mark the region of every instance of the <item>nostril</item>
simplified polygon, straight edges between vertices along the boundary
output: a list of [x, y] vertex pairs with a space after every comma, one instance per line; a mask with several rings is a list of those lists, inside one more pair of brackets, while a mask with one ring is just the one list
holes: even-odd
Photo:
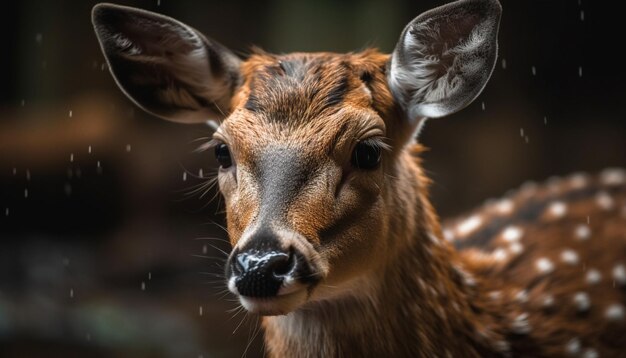
[[292, 248], [290, 249], [288, 255], [281, 255], [278, 260], [272, 263], [271, 270], [272, 274], [277, 278], [281, 278], [291, 272], [295, 265], [295, 260], [296, 262], [295, 255]]

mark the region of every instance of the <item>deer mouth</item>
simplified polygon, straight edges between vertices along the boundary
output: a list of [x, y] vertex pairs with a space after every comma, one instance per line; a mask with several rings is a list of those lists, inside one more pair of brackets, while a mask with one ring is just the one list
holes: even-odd
[[295, 310], [306, 302], [309, 296], [308, 289], [304, 288], [299, 289], [299, 290], [284, 294], [271, 297], [267, 297], [259, 298], [260, 297], [239, 296], [240, 304], [249, 312], [264, 316], [285, 315]]

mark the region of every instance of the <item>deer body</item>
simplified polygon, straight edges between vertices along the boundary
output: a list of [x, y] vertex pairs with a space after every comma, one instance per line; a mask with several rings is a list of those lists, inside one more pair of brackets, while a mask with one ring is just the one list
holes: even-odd
[[222, 118], [208, 147], [214, 147], [220, 167], [218, 180], [226, 205], [229, 234], [233, 249], [226, 266], [227, 286], [249, 312], [262, 315], [267, 351], [274, 357], [395, 356], [425, 357], [554, 356], [619, 356], [626, 349], [624, 331], [626, 228], [623, 210], [626, 187], [623, 171], [605, 172], [599, 179], [579, 176], [545, 187], [525, 189], [442, 229], [427, 196], [429, 181], [424, 175], [418, 158], [422, 147], [414, 140], [426, 118], [440, 117], [461, 110], [479, 95], [494, 68], [497, 50], [496, 41], [501, 9], [497, 0], [461, 0], [421, 14], [407, 26], [391, 56], [374, 50], [345, 54], [326, 53], [274, 55], [257, 50], [244, 62], [221, 45], [176, 20], [141, 10], [105, 4], [95, 6], [93, 14], [95, 29], [112, 74], [123, 91], [143, 109], [169, 120], [188, 123]]

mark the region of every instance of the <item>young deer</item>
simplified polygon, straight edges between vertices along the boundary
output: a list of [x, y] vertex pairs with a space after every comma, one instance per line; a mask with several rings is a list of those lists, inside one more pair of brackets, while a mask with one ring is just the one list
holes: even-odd
[[249, 312], [263, 315], [267, 350], [274, 357], [399, 356], [423, 357], [554, 356], [595, 357], [626, 357], [626, 207], [626, 175], [619, 170], [607, 171], [597, 177], [579, 175], [542, 186], [529, 186], [501, 201], [489, 204], [443, 230], [427, 196], [429, 183], [418, 160], [422, 148], [414, 139], [426, 118], [441, 117], [460, 110], [475, 99], [488, 81], [496, 60], [500, 6], [497, 0], [460, 0], [421, 14], [406, 26], [391, 56], [370, 49], [359, 53], [299, 53], [275, 55], [256, 50], [245, 62], [216, 42], [174, 19], [141, 10], [106, 4], [97, 5], [92, 12], [95, 30], [117, 85], [138, 105], [154, 115], [177, 122], [200, 122], [220, 118], [212, 143], [220, 166], [219, 185], [226, 202], [228, 229], [233, 249], [226, 267], [227, 285]]

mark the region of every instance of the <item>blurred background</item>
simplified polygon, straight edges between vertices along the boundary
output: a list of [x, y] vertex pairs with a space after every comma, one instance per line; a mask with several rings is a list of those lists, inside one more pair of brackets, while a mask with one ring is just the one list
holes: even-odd
[[[212, 153], [193, 153], [198, 139], [211, 134], [207, 127], [170, 124], [136, 110], [116, 87], [106, 67], [90, 24], [90, 9], [97, 1], [27, 1], [4, 2], [0, 15], [0, 218], [0, 357], [259, 357], [264, 354], [257, 319], [237, 311], [232, 295], [224, 294], [220, 268], [228, 250], [220, 196], [207, 183], [217, 168]], [[425, 167], [436, 182], [432, 189], [433, 202], [443, 218], [453, 217], [528, 180], [542, 181], [551, 176], [626, 165], [626, 77], [620, 50], [623, 18], [604, 4], [587, 0], [505, 1], [500, 33], [500, 56], [492, 79], [480, 97], [465, 110], [446, 119], [431, 120], [419, 140], [432, 149], [425, 154]], [[166, 14], [185, 22], [245, 56], [253, 43], [271, 52], [310, 51], [351, 51], [373, 46], [390, 53], [404, 25], [421, 12], [444, 3], [430, 0], [375, 1], [371, 0], [315, 1], [269, 0], [193, 1], [152, 0], [119, 2]]]

